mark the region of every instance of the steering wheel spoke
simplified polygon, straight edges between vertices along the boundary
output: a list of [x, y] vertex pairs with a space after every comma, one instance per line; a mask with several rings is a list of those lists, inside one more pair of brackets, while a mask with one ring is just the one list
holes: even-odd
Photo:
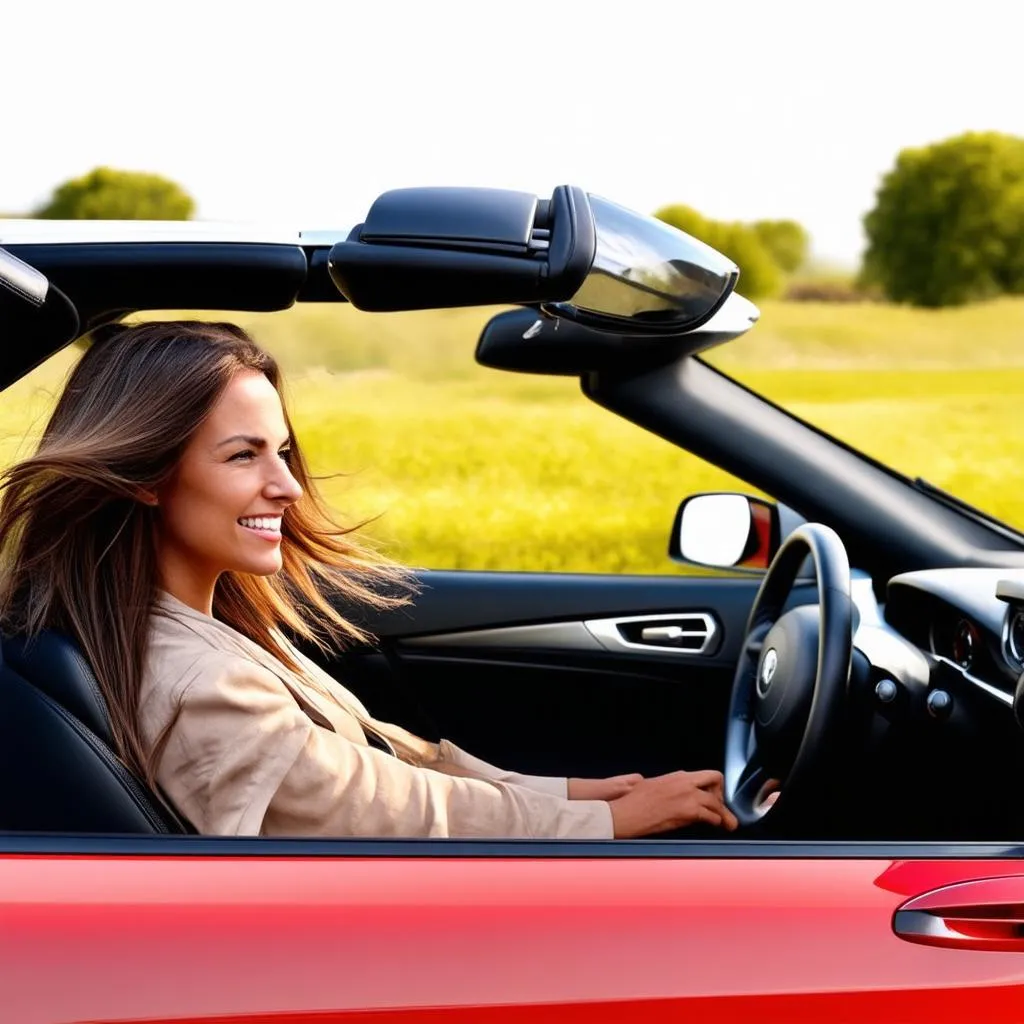
[[743, 654], [749, 658], [755, 661], [759, 659], [763, 649], [764, 644], [764, 640], [771, 626], [771, 623], [762, 623], [754, 628], [747, 636], [743, 648]]

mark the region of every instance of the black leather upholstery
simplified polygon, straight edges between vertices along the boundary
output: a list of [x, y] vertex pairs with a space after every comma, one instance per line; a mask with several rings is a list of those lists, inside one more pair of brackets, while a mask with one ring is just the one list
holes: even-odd
[[0, 829], [22, 831], [114, 833], [178, 833], [193, 830], [166, 809], [145, 786], [113, 754], [108, 712], [96, 679], [76, 645], [58, 633], [44, 632], [30, 644], [18, 637], [3, 640], [3, 663], [0, 667], [0, 811]]
[[24, 637], [12, 637], [3, 642], [3, 656], [7, 664], [45, 693], [77, 719], [108, 746], [114, 747], [106, 704], [94, 675], [78, 647], [60, 634], [44, 631], [28, 646]]

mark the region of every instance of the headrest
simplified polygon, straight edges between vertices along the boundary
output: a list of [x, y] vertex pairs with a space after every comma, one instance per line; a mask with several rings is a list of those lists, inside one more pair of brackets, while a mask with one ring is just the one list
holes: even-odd
[[23, 636], [4, 638], [3, 651], [6, 662], [26, 679], [60, 705], [109, 746], [114, 747], [108, 709], [95, 676], [76, 644], [61, 634], [51, 631], [43, 631], [29, 643]]

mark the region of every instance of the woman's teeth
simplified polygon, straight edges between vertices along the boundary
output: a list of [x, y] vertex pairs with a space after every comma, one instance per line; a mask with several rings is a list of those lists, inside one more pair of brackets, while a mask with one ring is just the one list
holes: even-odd
[[281, 517], [256, 517], [254, 518], [240, 518], [238, 521], [242, 526], [253, 529], [273, 531], [280, 532]]

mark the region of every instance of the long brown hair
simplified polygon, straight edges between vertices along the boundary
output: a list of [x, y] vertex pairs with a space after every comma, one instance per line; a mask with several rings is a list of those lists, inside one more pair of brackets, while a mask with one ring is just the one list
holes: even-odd
[[[129, 767], [152, 783], [160, 745], [147, 752], [138, 724], [138, 707], [150, 615], [159, 584], [156, 541], [159, 511], [141, 499], [168, 481], [187, 445], [234, 375], [247, 369], [262, 372], [281, 394], [277, 363], [239, 327], [226, 323], [176, 321], [101, 328], [71, 373], [34, 454], [0, 473], [0, 626], [7, 633], [34, 635], [43, 629], [55, 629], [75, 639], [92, 667], [107, 703], [118, 753]], [[378, 608], [404, 602], [410, 579], [400, 567], [350, 536], [354, 528], [338, 525], [320, 496], [285, 411], [291, 442], [290, 468], [304, 493], [282, 522], [282, 570], [268, 578], [225, 571], [215, 585], [213, 614], [294, 668], [298, 667], [274, 637], [280, 626], [319, 645], [367, 639], [360, 627], [340, 614], [329, 601], [331, 593]]]

